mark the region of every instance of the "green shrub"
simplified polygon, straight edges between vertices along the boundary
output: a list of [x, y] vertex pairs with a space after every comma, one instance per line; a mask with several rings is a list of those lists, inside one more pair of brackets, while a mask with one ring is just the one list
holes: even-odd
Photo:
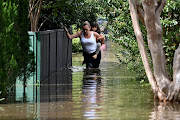
[[[77, 52], [81, 52], [82, 50], [81, 41], [80, 43], [80, 38], [74, 38], [72, 41], [72, 52], [76, 53]], [[79, 29], [78, 30], [77, 25], [72, 25], [72, 33], [75, 34]]]
[[72, 45], [72, 52], [76, 53], [77, 52], [82, 52], [82, 48], [81, 43], [79, 38], [75, 38], [74, 40], [73, 38]]
[[7, 2], [1, 1], [0, 2], [0, 24], [1, 22], [0, 29], [0, 59], [0, 91], [4, 93], [11, 88], [12, 85], [15, 84], [17, 76], [18, 77], [23, 78], [24, 82], [32, 73], [35, 69], [34, 68], [35, 63], [34, 60], [34, 55], [32, 51], [30, 51], [29, 37], [27, 31], [28, 31], [29, 21], [27, 17], [28, 15], [28, 1], [26, 0], [16, 0], [15, 2], [11, 2], [10, 0], [5, 1]]

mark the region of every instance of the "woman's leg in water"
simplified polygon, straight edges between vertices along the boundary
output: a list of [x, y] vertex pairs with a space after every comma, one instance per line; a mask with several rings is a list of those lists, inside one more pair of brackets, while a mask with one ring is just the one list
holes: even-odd
[[101, 51], [99, 51], [99, 52], [96, 59], [93, 59], [93, 68], [99, 68], [100, 63], [101, 59]]

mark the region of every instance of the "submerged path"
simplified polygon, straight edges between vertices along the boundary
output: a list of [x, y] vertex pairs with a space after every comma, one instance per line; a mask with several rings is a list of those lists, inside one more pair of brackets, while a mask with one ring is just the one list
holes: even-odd
[[179, 115], [180, 107], [165, 106], [161, 104], [154, 105], [153, 95], [148, 87], [140, 85], [140, 83], [134, 79], [135, 74], [131, 72], [127, 71], [125, 66], [120, 65], [114, 54], [112, 43], [108, 43], [107, 48], [102, 54], [102, 59], [100, 69], [85, 70], [85, 66], [81, 66], [83, 59], [81, 54], [73, 54], [73, 64], [72, 68], [68, 69], [64, 69], [58, 72], [45, 81], [35, 90], [36, 85], [30, 84], [27, 85], [27, 89], [25, 94], [22, 93], [21, 88], [22, 88], [21, 84], [17, 84], [17, 88], [15, 93], [11, 96], [12, 101], [9, 100], [9, 103], [4, 104], [0, 104], [0, 119], [8, 120], [15, 119], [31, 119], [29, 120], [36, 119], [38, 120], [55, 119], [69, 120], [74, 119], [101, 119], [112, 120], [116, 119], [129, 120], [137, 120], [141, 119], [145, 120], [152, 119], [180, 119]]

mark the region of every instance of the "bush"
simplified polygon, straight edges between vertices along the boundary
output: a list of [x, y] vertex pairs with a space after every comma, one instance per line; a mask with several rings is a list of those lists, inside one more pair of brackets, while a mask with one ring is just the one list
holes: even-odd
[[34, 68], [35, 63], [34, 60], [34, 55], [32, 51], [30, 51], [29, 37], [27, 31], [27, 29], [29, 25], [29, 21], [27, 17], [28, 15], [28, 1], [26, 0], [17, 0], [14, 2], [7, 0], [6, 2], [0, 1], [0, 24], [1, 22], [0, 31], [0, 60], [0, 89], [3, 93], [3, 94], [16, 82], [16, 78], [18, 77], [23, 78], [24, 82], [28, 76], [30, 76], [35, 69]]
[[80, 41], [80, 39], [79, 38], [75, 38], [74, 40], [73, 38], [72, 45], [72, 52], [76, 53], [77, 52], [82, 52], [82, 47]]
[[[76, 53], [77, 52], [82, 52], [82, 48], [80, 40], [80, 38], [74, 38], [72, 41], [72, 52]], [[77, 25], [72, 25], [72, 33], [75, 34], [79, 29], [78, 30]]]

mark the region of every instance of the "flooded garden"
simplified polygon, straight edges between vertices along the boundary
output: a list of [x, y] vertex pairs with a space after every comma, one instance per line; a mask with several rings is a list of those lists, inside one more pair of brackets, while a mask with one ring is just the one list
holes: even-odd
[[149, 86], [145, 86], [135, 79], [136, 73], [127, 70], [124, 65], [120, 65], [117, 59], [114, 54], [114, 48], [110, 45], [113, 43], [108, 43], [106, 49], [107, 50], [102, 51], [102, 59], [101, 64], [99, 69], [93, 69], [87, 70], [84, 65], [82, 65], [83, 58], [81, 53], [75, 54], [72, 55], [73, 62], [71, 68], [64, 69], [53, 74], [49, 78], [45, 80], [39, 85], [30, 81], [27, 82], [27, 85], [24, 92], [24, 87], [22, 83], [17, 81], [15, 90], [9, 94], [6, 100], [2, 101], [2, 104], [0, 104], [0, 119], [5, 120], [18, 119], [29, 120], [33, 119], [37, 120], [52, 119], [63, 119], [67, 120], [72, 119], [103, 119], [112, 120], [116, 119], [129, 120], [135, 119], [133, 120], [149, 120], [176, 119], [180, 119], [180, 113], [179, 104], [167, 104], [163, 103], [155, 102], [151, 91]]

